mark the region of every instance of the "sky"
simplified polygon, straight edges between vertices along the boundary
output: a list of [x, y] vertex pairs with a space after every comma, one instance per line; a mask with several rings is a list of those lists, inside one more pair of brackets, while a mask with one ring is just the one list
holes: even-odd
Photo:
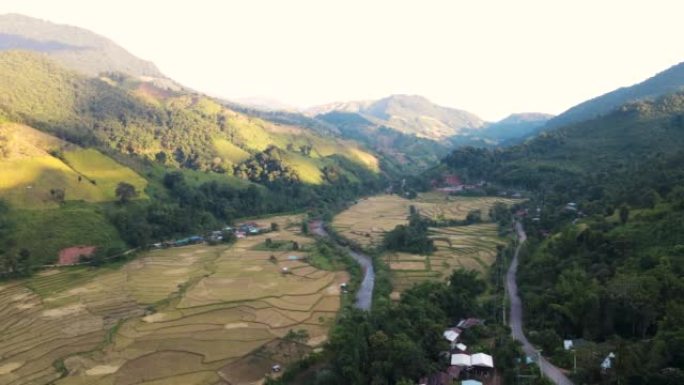
[[213, 95], [233, 99], [256, 97], [274, 99], [297, 108], [337, 101], [375, 99], [392, 94], [420, 94], [441, 105], [467, 110], [493, 122], [515, 112], [543, 112], [557, 114], [578, 103], [614, 89], [636, 83], [684, 60], [684, 24], [680, 23], [684, 8], [682, 1], [544, 0], [418, 0], [223, 0], [164, 1], [152, 0], [1, 0], [0, 13], [16, 13], [85, 28], [110, 38], [140, 58], [153, 61], [166, 75], [191, 88]]

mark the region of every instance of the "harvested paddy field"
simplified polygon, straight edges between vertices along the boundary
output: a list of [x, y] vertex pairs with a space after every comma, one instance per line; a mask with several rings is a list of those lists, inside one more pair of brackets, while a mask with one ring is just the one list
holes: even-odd
[[355, 204], [334, 218], [333, 227], [339, 234], [364, 246], [376, 246], [382, 243], [385, 232], [392, 230], [398, 225], [408, 223], [410, 206], [414, 206], [419, 211], [421, 216], [434, 220], [464, 220], [471, 210], [481, 210], [484, 222], [489, 220], [488, 215], [489, 210], [495, 203], [500, 202], [509, 205], [516, 203], [514, 199], [495, 197], [471, 197], [449, 196], [442, 193], [429, 192], [419, 194], [416, 199], [410, 200], [394, 195], [379, 195], [360, 200]]
[[[305, 263], [306, 251], [280, 250], [271, 252], [258, 249], [265, 239], [295, 241], [305, 249], [313, 240], [299, 234], [299, 216], [283, 216], [256, 221], [263, 225], [277, 222], [281, 230], [240, 240], [232, 246], [215, 246], [199, 245], [152, 251], [118, 268], [70, 268], [42, 272], [29, 280], [5, 284], [0, 290], [0, 384], [118, 385], [139, 384], [231, 384], [252, 383], [261, 380], [274, 364], [286, 365], [325, 341], [328, 330], [340, 305], [339, 284], [348, 280], [346, 273], [319, 270]], [[287, 338], [289, 331], [307, 330], [308, 338], [294, 340]]]
[[423, 217], [436, 220], [464, 219], [471, 210], [481, 210], [484, 222], [467, 226], [461, 226], [430, 228], [429, 233], [436, 247], [436, 251], [430, 255], [418, 255], [406, 253], [387, 253], [382, 257], [390, 268], [394, 289], [393, 298], [398, 298], [400, 292], [417, 283], [427, 280], [444, 280], [455, 270], [460, 268], [471, 269], [485, 272], [495, 260], [498, 245], [503, 245], [507, 242], [497, 234], [497, 224], [489, 222], [488, 211], [495, 203], [500, 202], [509, 205], [515, 204], [516, 200], [496, 197], [460, 197], [431, 192], [419, 195], [417, 199], [410, 200], [394, 195], [380, 195], [361, 200], [334, 218], [333, 226], [339, 234], [366, 247], [373, 247], [381, 244], [385, 233], [398, 225], [408, 223], [409, 209], [412, 204]]

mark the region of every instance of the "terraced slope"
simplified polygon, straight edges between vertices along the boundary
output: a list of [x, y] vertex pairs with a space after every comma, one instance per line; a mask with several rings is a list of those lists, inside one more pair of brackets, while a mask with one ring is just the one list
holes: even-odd
[[[326, 340], [328, 329], [340, 305], [339, 284], [348, 280], [346, 273], [319, 270], [304, 262], [307, 251], [264, 251], [260, 246], [268, 236], [275, 241], [296, 241], [305, 249], [313, 240], [299, 234], [299, 216], [266, 218], [263, 224], [278, 223], [282, 231], [243, 239], [231, 247], [201, 245], [153, 251], [120, 268], [48, 270], [28, 281], [10, 283], [0, 288], [0, 385], [37, 384], [103, 384], [114, 385], [137, 384], [211, 384], [227, 381], [232, 384], [252, 383], [261, 379], [274, 363], [287, 364]], [[307, 330], [308, 338], [294, 341], [287, 336], [291, 330]], [[289, 274], [281, 273], [286, 266]]]
[[406, 253], [385, 253], [382, 257], [391, 270], [394, 289], [393, 298], [397, 299], [401, 292], [414, 284], [427, 280], [444, 280], [456, 269], [461, 268], [486, 272], [496, 258], [497, 246], [505, 244], [506, 240], [500, 237], [496, 223], [487, 222], [489, 209], [496, 203], [513, 204], [516, 200], [496, 197], [450, 197], [440, 193], [419, 194], [417, 199], [409, 200], [393, 195], [382, 195], [370, 197], [362, 200], [334, 218], [333, 226], [339, 234], [366, 247], [374, 247], [382, 244], [385, 233], [393, 229], [398, 225], [408, 223], [409, 207], [414, 206], [424, 217], [436, 220], [464, 219], [470, 210], [481, 210], [485, 222], [466, 226], [440, 227], [429, 229], [429, 235], [434, 241], [437, 250], [432, 255], [421, 255]]

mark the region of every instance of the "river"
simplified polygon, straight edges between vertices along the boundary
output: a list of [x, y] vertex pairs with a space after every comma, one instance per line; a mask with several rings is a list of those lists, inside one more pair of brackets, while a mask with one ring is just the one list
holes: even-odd
[[[372, 258], [360, 252], [352, 250], [342, 245], [339, 245], [344, 248], [355, 261], [362, 267], [363, 277], [361, 284], [357, 292], [355, 304], [357, 308], [368, 312], [372, 306], [372, 301], [375, 278], [373, 263]], [[321, 220], [316, 220], [309, 223], [309, 231], [313, 234], [320, 237], [329, 237], [328, 233], [325, 229]]]

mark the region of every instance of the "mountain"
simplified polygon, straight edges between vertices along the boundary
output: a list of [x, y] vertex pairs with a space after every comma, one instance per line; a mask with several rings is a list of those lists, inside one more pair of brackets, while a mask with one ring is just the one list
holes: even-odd
[[424, 97], [415, 95], [393, 95], [382, 99], [371, 101], [362, 101], [340, 102], [313, 107], [305, 111], [308, 116], [315, 116], [335, 112], [355, 113], [367, 120], [379, 126], [383, 126], [394, 129], [402, 133], [439, 141], [458, 134], [466, 130], [480, 128], [485, 124], [483, 120], [471, 113], [461, 110], [436, 105]]
[[[149, 245], [151, 241], [204, 232], [241, 217], [296, 210], [326, 208], [384, 186], [385, 173], [392, 171], [392, 165], [361, 144], [320, 130], [291, 124], [277, 123], [231, 108], [220, 101], [197, 93], [172, 90], [119, 73], [89, 77], [64, 67], [44, 53], [11, 50], [0, 52], [0, 211], [9, 203], [13, 230], [0, 233], [0, 277], [17, 272], [2, 266], [24, 249], [32, 256], [28, 262], [35, 265], [53, 261], [59, 250], [76, 245], [93, 245], [105, 250], [114, 247]], [[127, 183], [136, 198], [129, 204], [115, 204], [120, 198], [117, 191], [121, 183]], [[58, 231], [46, 231], [55, 223], [59, 223]]]
[[[634, 364], [620, 369], [620, 376], [635, 383], [654, 384], [682, 383], [684, 373], [673, 368], [682, 368], [682, 348], [684, 341], [684, 323], [671, 321], [684, 319], [684, 296], [680, 295], [684, 286], [684, 119], [684, 91], [628, 103], [597, 117], [544, 132], [520, 145], [494, 149], [459, 148], [444, 159], [441, 171], [468, 180], [487, 180], [494, 191], [499, 186], [504, 192], [523, 191], [529, 200], [522, 204], [517, 216], [528, 236], [525, 257], [521, 259], [517, 279], [524, 303], [527, 330], [533, 343], [541, 347], [551, 340], [548, 349], [553, 351], [567, 335], [584, 343], [576, 345], [577, 357], [585, 357], [597, 351], [608, 352], [621, 350], [623, 359], [635, 359]], [[606, 382], [606, 371], [595, 370], [597, 360], [582, 361], [578, 359], [574, 383], [599, 384]], [[572, 360], [552, 352], [549, 358], [565, 368], [573, 368]], [[658, 357], [640, 361], [635, 357]]]
[[660, 96], [679, 91], [684, 89], [684, 63], [680, 63], [638, 84], [628, 87], [623, 87], [579, 104], [562, 113], [548, 122], [546, 128], [553, 128], [590, 119], [610, 112], [616, 108], [626, 103], [642, 100], [652, 100]]
[[234, 167], [273, 147], [281, 152], [283, 164], [295, 171], [302, 182], [317, 184], [324, 183], [323, 168], [337, 163], [334, 156], [339, 156], [360, 167], [377, 172], [378, 164], [374, 156], [362, 149], [355, 143], [327, 135], [302, 127], [272, 123], [228, 108], [218, 101], [199, 94], [164, 90], [146, 82], [142, 82], [120, 75], [107, 77], [91, 78], [66, 70], [43, 55], [17, 51], [0, 52], [0, 115], [11, 121], [25, 124], [82, 145], [109, 148], [126, 155], [154, 159], [163, 159], [164, 164], [179, 167], [232, 173]]
[[97, 76], [102, 73], [117, 72], [123, 73], [136, 78], [159, 82], [166, 87], [179, 88], [179, 86], [164, 76], [153, 63], [137, 58], [112, 41], [90, 31], [76, 27], [64, 25], [16, 14], [0, 15], [0, 50], [14, 50], [19, 49], [44, 53], [64, 66], [88, 76]]
[[335, 128], [341, 137], [365, 144], [382, 158], [388, 159], [390, 164], [395, 164], [404, 171], [415, 172], [432, 166], [448, 153], [449, 148], [446, 144], [404, 133], [400, 131], [374, 122], [357, 113], [337, 111], [332, 111], [327, 113], [316, 116], [316, 120]]
[[259, 97], [257, 96], [253, 97], [238, 98], [231, 101], [244, 107], [258, 110], [269, 111], [287, 111], [291, 112], [297, 110], [297, 108], [282, 102], [276, 99], [267, 97]]
[[488, 123], [482, 128], [464, 132], [451, 138], [451, 142], [456, 145], [470, 145], [483, 146], [504, 145], [513, 144], [521, 141], [540, 130], [554, 116], [549, 114], [539, 113], [515, 113], [497, 122], [492, 123]]

